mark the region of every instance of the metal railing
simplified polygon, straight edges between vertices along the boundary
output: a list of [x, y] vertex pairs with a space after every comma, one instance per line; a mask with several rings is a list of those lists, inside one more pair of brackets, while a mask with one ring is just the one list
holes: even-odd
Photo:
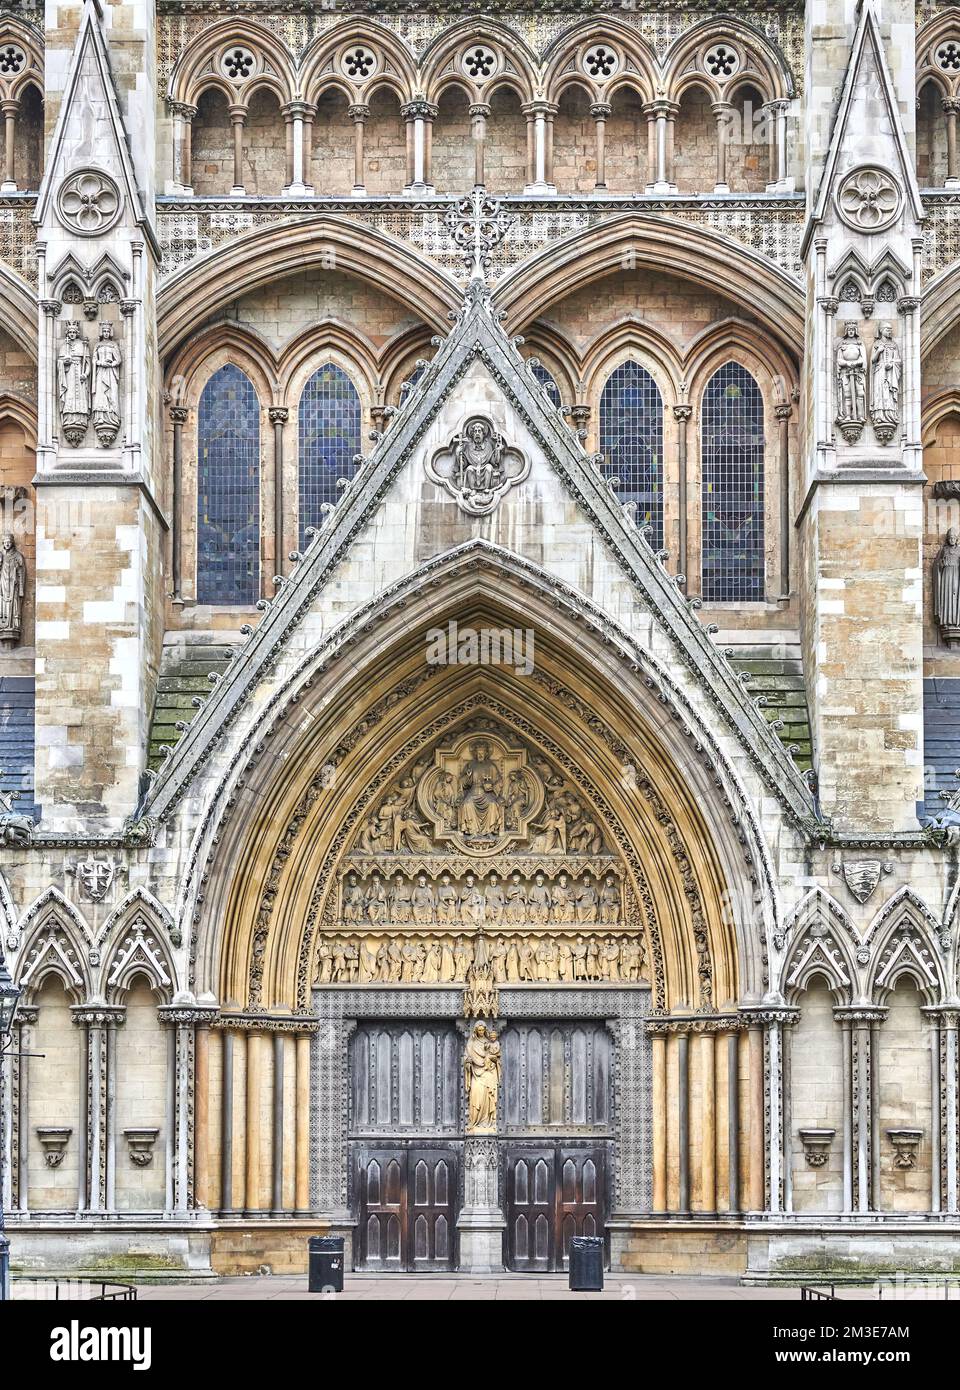
[[18, 1284], [25, 1286], [45, 1285], [52, 1286], [52, 1293], [43, 1292], [42, 1298], [54, 1301], [136, 1301], [139, 1295], [136, 1286], [106, 1281], [85, 1279], [63, 1280], [52, 1277], [38, 1277], [22, 1276], [11, 1279], [14, 1300]]
[[830, 1285], [829, 1292], [810, 1286], [801, 1286], [801, 1301], [839, 1301], [835, 1293], [835, 1285]]

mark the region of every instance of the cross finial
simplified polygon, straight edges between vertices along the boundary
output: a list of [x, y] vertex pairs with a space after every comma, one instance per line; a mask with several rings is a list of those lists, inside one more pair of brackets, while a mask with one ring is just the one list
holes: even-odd
[[502, 241], [513, 219], [506, 217], [497, 201], [487, 195], [483, 187], [476, 187], [469, 196], [461, 200], [448, 211], [445, 219], [454, 241], [461, 250], [471, 283], [485, 284], [491, 261], [491, 253]]

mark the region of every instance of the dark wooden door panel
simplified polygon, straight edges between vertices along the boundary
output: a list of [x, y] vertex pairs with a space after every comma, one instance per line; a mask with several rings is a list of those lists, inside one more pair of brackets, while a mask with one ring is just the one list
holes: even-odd
[[387, 1147], [355, 1144], [355, 1192], [358, 1222], [357, 1268], [383, 1272], [431, 1271], [452, 1269], [455, 1256], [455, 1229], [458, 1182], [458, 1155], [454, 1148]]
[[550, 1145], [515, 1144], [507, 1146], [504, 1163], [507, 1230], [507, 1267], [518, 1272], [546, 1272], [568, 1268], [569, 1240], [574, 1236], [604, 1235], [606, 1212], [606, 1154], [603, 1146], [583, 1147], [562, 1144]]

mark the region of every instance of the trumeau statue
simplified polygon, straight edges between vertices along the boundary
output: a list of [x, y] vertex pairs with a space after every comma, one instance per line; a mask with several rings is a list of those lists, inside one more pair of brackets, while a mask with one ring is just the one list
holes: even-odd
[[870, 414], [875, 436], [880, 443], [890, 442], [900, 421], [900, 405], [902, 374], [902, 359], [900, 349], [893, 337], [890, 324], [884, 322], [878, 326], [877, 335], [871, 352], [870, 367], [871, 401]]
[[943, 545], [934, 564], [934, 611], [944, 642], [952, 649], [960, 648], [960, 532], [952, 526], [948, 531]]
[[866, 419], [866, 359], [865, 350], [856, 323], [846, 322], [843, 335], [838, 341], [835, 354], [836, 397], [837, 403], [836, 422], [845, 440], [850, 444], [859, 441]]
[[5, 532], [0, 543], [0, 641], [15, 643], [21, 639], [23, 604], [26, 585], [26, 563], [17, 549], [15, 539], [11, 532]]
[[114, 340], [112, 322], [101, 322], [99, 332], [99, 341], [94, 351], [93, 362], [93, 388], [92, 411], [94, 428], [101, 447], [109, 447], [114, 444], [121, 426], [120, 403], [120, 381], [122, 358], [120, 347]]
[[57, 385], [62, 431], [67, 443], [78, 448], [84, 441], [91, 414], [91, 359], [89, 347], [77, 322], [68, 322], [57, 356]]
[[497, 1101], [501, 1072], [500, 1045], [496, 1034], [482, 1023], [478, 1023], [465, 1047], [464, 1060], [464, 1069], [467, 1098], [467, 1130], [474, 1133], [495, 1133]]

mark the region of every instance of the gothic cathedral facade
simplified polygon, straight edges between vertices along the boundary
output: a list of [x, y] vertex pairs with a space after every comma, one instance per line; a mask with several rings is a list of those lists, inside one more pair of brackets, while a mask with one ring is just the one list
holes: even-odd
[[0, 1062], [0, 1189], [16, 1270], [115, 1270], [170, 1277], [303, 1269], [308, 1235], [342, 1233], [355, 1270], [561, 1271], [571, 1234], [603, 1234], [611, 1269], [788, 1279], [800, 1271], [954, 1270], [960, 1226], [960, 1051], [960, 9], [936, 0], [611, 0], [607, 3], [308, 0], [23, 0], [0, 9], [0, 493], [0, 940], [21, 995], [13, 1046]]

